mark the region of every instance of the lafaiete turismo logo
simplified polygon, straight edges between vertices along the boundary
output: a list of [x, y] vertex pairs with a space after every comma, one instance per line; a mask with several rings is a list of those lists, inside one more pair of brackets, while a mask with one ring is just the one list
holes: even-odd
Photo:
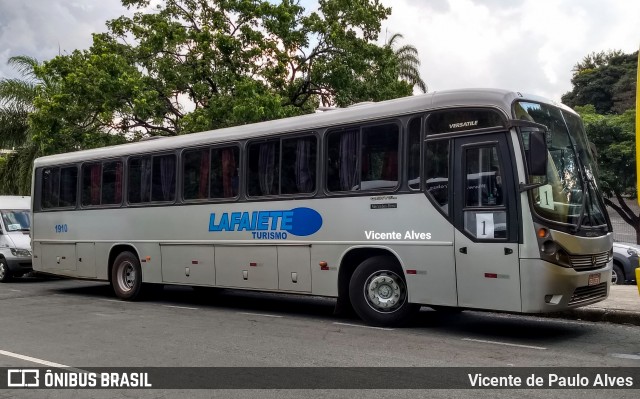
[[303, 207], [287, 210], [264, 210], [248, 212], [226, 212], [217, 214], [215, 213], [210, 213], [209, 230], [211, 232], [238, 231], [236, 232], [244, 231], [251, 232], [252, 239], [287, 239], [289, 235], [298, 236], [308, 236], [317, 232], [322, 226], [322, 216], [314, 209]]

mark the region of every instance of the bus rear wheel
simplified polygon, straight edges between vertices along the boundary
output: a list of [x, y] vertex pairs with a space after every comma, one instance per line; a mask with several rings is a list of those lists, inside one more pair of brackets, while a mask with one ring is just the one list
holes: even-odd
[[355, 270], [351, 278], [349, 286], [349, 296], [353, 307], [359, 317], [369, 324], [383, 326], [400, 325], [408, 321], [415, 312], [419, 310], [419, 306], [408, 302], [408, 295], [406, 282], [403, 276], [402, 270], [396, 259], [390, 256], [375, 256], [364, 261]]
[[140, 263], [137, 257], [131, 252], [126, 251], [119, 254], [116, 258], [112, 267], [111, 282], [113, 289], [117, 297], [124, 300], [135, 300], [140, 296], [142, 289], [142, 273]]

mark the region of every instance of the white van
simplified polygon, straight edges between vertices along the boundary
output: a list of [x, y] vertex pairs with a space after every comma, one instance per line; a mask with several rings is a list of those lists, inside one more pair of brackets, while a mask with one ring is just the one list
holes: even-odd
[[0, 282], [5, 282], [9, 280], [14, 276], [20, 276], [32, 271], [32, 257], [30, 239], [30, 234], [31, 220], [30, 209], [31, 201], [30, 197], [14, 196], [0, 196]]

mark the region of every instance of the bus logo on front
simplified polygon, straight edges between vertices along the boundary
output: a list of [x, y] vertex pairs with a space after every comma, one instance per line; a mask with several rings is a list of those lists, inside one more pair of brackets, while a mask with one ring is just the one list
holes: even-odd
[[322, 217], [316, 210], [309, 208], [302, 207], [289, 210], [265, 210], [249, 212], [226, 212], [218, 214], [214, 213], [210, 213], [209, 232], [237, 231], [236, 232], [244, 231], [251, 232], [252, 239], [287, 239], [288, 235], [299, 236], [308, 236], [317, 232], [322, 227]]

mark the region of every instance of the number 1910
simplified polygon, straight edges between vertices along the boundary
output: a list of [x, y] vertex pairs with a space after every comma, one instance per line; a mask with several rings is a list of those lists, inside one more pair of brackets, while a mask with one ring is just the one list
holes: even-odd
[[67, 224], [57, 224], [56, 226], [55, 224], [55, 229], [56, 233], [64, 233], [68, 232], [68, 228]]

